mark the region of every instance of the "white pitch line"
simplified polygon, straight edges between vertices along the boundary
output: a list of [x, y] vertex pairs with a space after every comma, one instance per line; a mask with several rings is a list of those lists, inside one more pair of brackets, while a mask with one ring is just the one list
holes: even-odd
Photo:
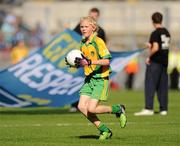
[[[51, 127], [55, 127], [53, 126], [61, 127], [76, 126], [90, 126], [93, 124], [91, 123], [62, 123], [46, 124], [36, 123], [34, 124], [1, 124], [0, 127], [48, 127], [46, 126]], [[144, 122], [140, 124], [143, 125], [164, 125], [175, 124], [179, 124], [180, 126], [180, 122]], [[129, 122], [126, 124], [131, 125], [138, 125], [141, 123], [137, 122]], [[116, 123], [110, 122], [112, 123], [104, 123], [107, 125], [117, 125], [120, 123]]]

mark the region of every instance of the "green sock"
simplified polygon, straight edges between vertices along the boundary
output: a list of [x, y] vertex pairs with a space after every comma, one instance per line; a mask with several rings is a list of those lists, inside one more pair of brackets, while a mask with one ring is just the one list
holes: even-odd
[[102, 124], [101, 123], [98, 127], [99, 130], [105, 132], [109, 132], [110, 131], [108, 127], [105, 126], [107, 125]]
[[114, 114], [120, 111], [118, 110], [121, 110], [121, 107], [118, 105], [112, 105], [112, 113]]

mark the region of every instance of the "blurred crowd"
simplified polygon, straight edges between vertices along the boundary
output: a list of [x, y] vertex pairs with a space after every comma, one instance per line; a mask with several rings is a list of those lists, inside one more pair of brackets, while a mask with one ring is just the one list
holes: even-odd
[[27, 24], [25, 24], [21, 16], [17, 16], [11, 13], [6, 13], [3, 11], [1, 11], [0, 14], [0, 51], [9, 53], [11, 57], [11, 63], [16, 63], [22, 59], [27, 56], [32, 52], [40, 48], [44, 45], [44, 29], [38, 22], [34, 28], [30, 28]]

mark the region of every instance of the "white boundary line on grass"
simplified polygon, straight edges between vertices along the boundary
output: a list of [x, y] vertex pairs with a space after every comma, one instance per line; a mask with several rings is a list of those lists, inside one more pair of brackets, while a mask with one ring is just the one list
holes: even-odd
[[[35, 123], [33, 124], [2, 124], [1, 123], [0, 128], [3, 127], [48, 127], [46, 126], [51, 127], [55, 127], [53, 126], [61, 127], [76, 126], [90, 126], [93, 124], [91, 123], [62, 123], [46, 124]], [[163, 125], [176, 124], [180, 124], [180, 122], [143, 122], [143, 123], [140, 124], [143, 125], [141, 124], [145, 125]], [[137, 122], [129, 122], [126, 124], [131, 125], [137, 125], [141, 123]], [[114, 122], [110, 123], [104, 123], [107, 125], [118, 125], [118, 123], [113, 123]]]

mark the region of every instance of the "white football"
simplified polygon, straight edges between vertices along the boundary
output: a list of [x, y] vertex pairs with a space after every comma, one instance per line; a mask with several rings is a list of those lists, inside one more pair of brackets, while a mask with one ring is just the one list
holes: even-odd
[[67, 61], [70, 65], [75, 67], [75, 59], [76, 57], [81, 58], [82, 58], [82, 52], [80, 50], [74, 49], [75, 50], [71, 50], [70, 53], [69, 51], [66, 57]]

